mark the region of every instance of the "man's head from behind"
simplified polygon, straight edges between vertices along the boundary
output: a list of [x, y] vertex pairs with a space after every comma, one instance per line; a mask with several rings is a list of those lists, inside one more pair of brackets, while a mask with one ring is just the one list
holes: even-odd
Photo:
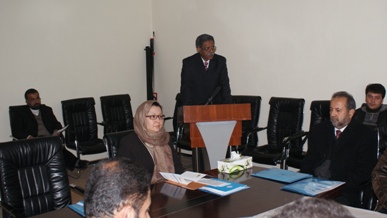
[[366, 87], [365, 94], [365, 101], [368, 108], [368, 109], [375, 110], [379, 109], [381, 106], [383, 102], [384, 96], [385, 98], [386, 91], [384, 86], [380, 84], [370, 84]]
[[212, 59], [215, 53], [216, 49], [215, 42], [213, 36], [207, 34], [203, 34], [199, 36], [198, 36], [195, 43], [197, 51], [205, 61], [210, 60]]
[[24, 95], [26, 103], [31, 109], [35, 109], [36, 110], [40, 108], [41, 103], [41, 99], [39, 93], [36, 89], [31, 88], [26, 91]]
[[150, 175], [144, 168], [137, 165], [125, 158], [114, 158], [101, 161], [94, 166], [86, 185], [84, 199], [85, 213], [86, 217], [123, 217], [137, 217], [135, 218], [149, 217], [148, 210], [151, 202], [149, 185], [150, 183]]
[[302, 198], [290, 204], [285, 206], [278, 212], [271, 217], [276, 218], [284, 218], [282, 217], [291, 218], [333, 218], [331, 217], [340, 218], [352, 218], [354, 217], [346, 208], [339, 204], [333, 201], [328, 200], [321, 198]]
[[341, 92], [337, 92], [333, 94], [330, 102], [330, 119], [332, 123], [332, 125], [338, 129], [340, 129], [348, 125], [350, 122], [355, 111], [356, 105], [355, 101], [353, 97], [353, 96], [346, 92], [342, 91]]

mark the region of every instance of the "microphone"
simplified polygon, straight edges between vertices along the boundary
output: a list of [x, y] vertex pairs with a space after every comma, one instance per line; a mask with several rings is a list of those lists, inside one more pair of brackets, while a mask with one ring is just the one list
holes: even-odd
[[221, 88], [222, 87], [218, 86], [211, 95], [210, 97], [205, 104], [206, 105], [207, 105], [212, 102], [212, 100], [219, 92]]

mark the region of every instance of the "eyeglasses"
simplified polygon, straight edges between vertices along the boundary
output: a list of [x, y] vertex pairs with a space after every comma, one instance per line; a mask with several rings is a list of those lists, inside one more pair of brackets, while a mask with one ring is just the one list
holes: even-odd
[[215, 51], [216, 51], [217, 47], [215, 46], [210, 46], [212, 47], [200, 48], [203, 50], [208, 52], [212, 50]]
[[150, 118], [150, 120], [154, 120], [159, 119], [160, 120], [164, 120], [165, 116], [166, 115], [146, 115], [148, 116], [144, 116]]

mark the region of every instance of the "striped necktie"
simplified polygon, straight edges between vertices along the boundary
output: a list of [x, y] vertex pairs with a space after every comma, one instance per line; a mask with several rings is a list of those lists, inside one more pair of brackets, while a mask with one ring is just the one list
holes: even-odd
[[342, 132], [340, 130], [336, 130], [336, 138], [337, 140], [340, 136]]

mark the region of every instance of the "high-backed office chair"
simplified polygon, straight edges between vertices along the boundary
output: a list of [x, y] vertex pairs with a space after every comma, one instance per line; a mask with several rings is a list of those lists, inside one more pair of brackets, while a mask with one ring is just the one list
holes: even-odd
[[238, 150], [242, 152], [245, 148], [245, 144], [246, 145], [250, 147], [256, 147], [258, 143], [258, 133], [256, 132], [250, 134], [249, 140], [247, 143], [247, 136], [253, 129], [257, 127], [259, 119], [260, 113], [261, 101], [261, 97], [259, 96], [236, 95], [235, 95], [233, 95], [232, 98], [234, 104], [250, 103], [251, 105], [251, 120], [243, 121], [242, 122], [242, 133], [241, 146], [239, 146]]
[[103, 140], [98, 138], [98, 132], [96, 115], [94, 106], [95, 104], [94, 98], [89, 97], [87, 98], [82, 98], [66, 100], [62, 101], [62, 110], [63, 114], [64, 126], [69, 125], [66, 131], [65, 138], [66, 146], [71, 149], [76, 150], [77, 156], [80, 160], [80, 155], [84, 155], [101, 153], [106, 151], [105, 144], [104, 146]]
[[9, 115], [10, 121], [11, 133], [12, 133], [11, 137], [15, 140], [19, 139], [18, 138], [18, 136], [14, 134], [16, 133], [18, 128], [15, 123], [15, 119], [17, 119], [19, 112], [22, 108], [23, 107], [25, 107], [25, 105], [18, 105], [16, 106], [9, 106]]
[[[305, 134], [300, 134], [296, 135], [291, 138], [288, 139], [290, 140], [284, 143], [287, 143], [293, 139], [298, 139], [298, 137], [301, 137], [306, 136], [302, 139], [302, 143], [298, 144], [291, 145], [289, 148], [289, 155], [286, 159], [284, 168], [287, 169], [288, 166], [300, 169], [302, 161], [306, 153], [306, 152], [303, 151], [303, 146], [305, 143], [307, 139], [307, 133], [309, 132], [305, 132]], [[330, 119], [330, 100], [315, 100], [317, 101], [312, 101], [310, 107], [311, 113], [311, 117], [310, 121], [309, 130], [315, 125]]]
[[[174, 110], [173, 121], [173, 128], [176, 135], [175, 145], [179, 156], [183, 155], [190, 156], [191, 156], [192, 152], [191, 144], [190, 139], [188, 133], [185, 133], [184, 129], [185, 125], [183, 124], [178, 125], [177, 117], [178, 109], [183, 106], [181, 93], [178, 93], [175, 98], [176, 102]], [[188, 151], [188, 154], [187, 152], [181, 153], [182, 150]]]
[[61, 140], [57, 137], [47, 137], [24, 140], [20, 140], [0, 143], [0, 172], [1, 202], [3, 209], [3, 217], [10, 213], [18, 217], [27, 217], [54, 210], [62, 208], [69, 204], [71, 200], [70, 190], [67, 175], [62, 149], [62, 145]]
[[120, 95], [116, 95], [104, 96], [100, 97], [102, 113], [104, 124], [104, 134], [112, 132], [117, 132], [126, 130], [133, 129], [133, 114], [131, 104], [131, 97], [127, 94], [122, 94]]
[[116, 157], [117, 153], [120, 143], [121, 139], [135, 131], [133, 130], [124, 130], [126, 131], [115, 132], [104, 135], [103, 140], [105, 144], [106, 148], [108, 152], [108, 157], [111, 158]]
[[[271, 165], [276, 165], [280, 161], [283, 156], [284, 148], [283, 139], [296, 133], [300, 131], [302, 126], [303, 118], [304, 99], [294, 98], [286, 98], [272, 97], [269, 102], [270, 108], [267, 127], [265, 128], [256, 128], [251, 132], [259, 131], [266, 128], [268, 144], [263, 146], [255, 147], [248, 147], [241, 153], [244, 155], [253, 157], [253, 162]], [[301, 140], [295, 140], [290, 143], [295, 144], [301, 143]]]

